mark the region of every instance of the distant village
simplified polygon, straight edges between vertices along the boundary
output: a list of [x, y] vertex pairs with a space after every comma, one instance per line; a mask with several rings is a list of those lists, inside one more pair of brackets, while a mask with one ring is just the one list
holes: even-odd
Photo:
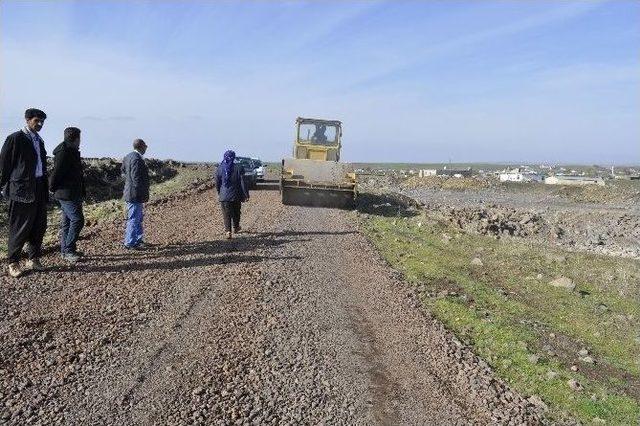
[[542, 183], [552, 185], [571, 185], [575, 186], [590, 185], [597, 185], [604, 186], [608, 180], [640, 180], [640, 167], [613, 167], [609, 168], [600, 166], [578, 167], [574, 169], [566, 166], [541, 165], [523, 165], [515, 167], [507, 167], [501, 170], [485, 170], [481, 168], [475, 169], [471, 167], [461, 168], [446, 166], [439, 168], [424, 169], [416, 168], [405, 169], [399, 168], [376, 168], [374, 172], [370, 167], [357, 169], [356, 173], [372, 173], [390, 175], [395, 175], [399, 177], [409, 177], [413, 176], [424, 177], [434, 176], [456, 178], [480, 177], [489, 178], [494, 178], [502, 182], [531, 183]]

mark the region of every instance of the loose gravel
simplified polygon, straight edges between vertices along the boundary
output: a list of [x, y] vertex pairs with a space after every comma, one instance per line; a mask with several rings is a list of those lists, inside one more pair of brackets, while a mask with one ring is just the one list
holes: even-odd
[[489, 368], [422, 308], [414, 292], [384, 262], [358, 230], [352, 212], [281, 206], [277, 191], [255, 191], [244, 209], [244, 233], [229, 241], [223, 239], [220, 212], [210, 185], [203, 185], [147, 206], [146, 226], [151, 249], [134, 253], [121, 249], [122, 225], [120, 220], [90, 227], [80, 245], [89, 259], [74, 268], [63, 265], [54, 252], [44, 258], [50, 271], [16, 280], [0, 278], [0, 424], [223, 424], [541, 424], [542, 408], [509, 389]]

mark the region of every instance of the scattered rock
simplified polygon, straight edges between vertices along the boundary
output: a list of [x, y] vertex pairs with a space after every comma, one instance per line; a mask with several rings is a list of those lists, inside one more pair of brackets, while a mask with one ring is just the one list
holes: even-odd
[[545, 376], [548, 380], [552, 380], [556, 378], [558, 375], [558, 373], [554, 371], [551, 370], [547, 372]]
[[545, 412], [548, 408], [548, 407], [544, 401], [537, 395], [531, 395], [527, 400], [534, 405], [539, 407], [543, 409]]
[[483, 266], [483, 263], [481, 259], [477, 257], [472, 259], [471, 264], [473, 266]]
[[567, 384], [572, 390], [577, 391], [581, 391], [583, 388], [581, 384], [575, 379], [570, 379], [567, 383]]
[[570, 291], [574, 290], [576, 286], [574, 282], [569, 278], [565, 277], [560, 277], [550, 282], [549, 285], [550, 285], [557, 288], [564, 288]]

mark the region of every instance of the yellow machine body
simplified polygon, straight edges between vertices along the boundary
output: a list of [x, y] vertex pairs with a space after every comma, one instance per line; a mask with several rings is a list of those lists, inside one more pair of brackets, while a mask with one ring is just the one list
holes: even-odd
[[293, 157], [282, 160], [281, 184], [282, 203], [286, 205], [344, 208], [354, 208], [357, 193], [356, 178], [352, 165], [339, 162], [340, 158], [342, 131], [342, 122], [335, 120], [325, 120], [299, 117], [296, 121], [296, 138], [294, 142]]

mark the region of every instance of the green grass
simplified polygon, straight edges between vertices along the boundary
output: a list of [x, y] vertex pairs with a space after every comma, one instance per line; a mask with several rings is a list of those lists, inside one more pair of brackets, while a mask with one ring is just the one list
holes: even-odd
[[[498, 240], [488, 237], [463, 234], [421, 216], [413, 218], [390, 218], [369, 216], [362, 228], [392, 266], [403, 272], [407, 280], [418, 286], [424, 304], [458, 336], [473, 346], [478, 354], [491, 364], [497, 373], [526, 395], [536, 394], [546, 401], [551, 419], [574, 418], [588, 423], [599, 417], [611, 424], [637, 424], [640, 419], [640, 407], [637, 394], [629, 385], [629, 380], [637, 385], [640, 381], [640, 341], [640, 262], [633, 260], [566, 252], [512, 240]], [[570, 277], [577, 284], [574, 292], [550, 286], [548, 282], [560, 276]], [[591, 368], [579, 362], [576, 352], [583, 347], [588, 348], [598, 364]], [[573, 377], [585, 388], [581, 391], [572, 391], [566, 383]], [[482, 260], [483, 266], [471, 266], [474, 256]], [[568, 369], [573, 361], [581, 367], [577, 373]], [[551, 344], [555, 354], [549, 354], [545, 344]], [[535, 354], [540, 358], [536, 363], [529, 358]], [[453, 239], [442, 239], [445, 232]]]
[[176, 176], [164, 182], [151, 186], [150, 197], [152, 199], [161, 198], [170, 194], [179, 192], [194, 182], [210, 178], [211, 180], [213, 177], [213, 169], [211, 168], [202, 166], [198, 167], [188, 167], [179, 168]]

